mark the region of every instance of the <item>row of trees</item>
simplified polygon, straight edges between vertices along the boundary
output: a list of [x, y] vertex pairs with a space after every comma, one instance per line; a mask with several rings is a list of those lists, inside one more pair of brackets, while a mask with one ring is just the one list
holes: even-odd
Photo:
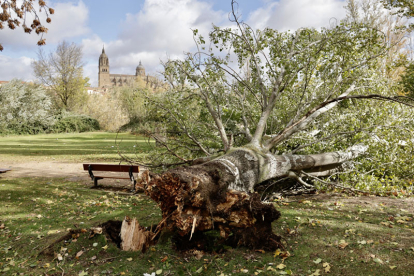
[[[0, 103], [2, 104], [0, 115], [3, 120], [0, 129], [0, 133], [34, 133], [56, 131], [79, 131], [92, 130], [98, 127], [97, 120], [102, 128], [106, 130], [117, 131], [121, 126], [126, 125], [125, 129], [135, 129], [142, 125], [149, 117], [144, 107], [145, 97], [152, 93], [159, 92], [160, 88], [155, 90], [148, 87], [143, 79], [138, 79], [133, 87], [121, 87], [112, 89], [105, 93], [89, 95], [86, 90], [89, 79], [83, 76], [82, 48], [74, 43], [63, 41], [57, 47], [55, 51], [46, 53], [40, 49], [38, 53], [38, 59], [32, 63], [34, 73], [40, 84], [27, 84], [15, 79], [8, 84], [1, 87]], [[56, 125], [57, 121], [62, 123]], [[39, 113], [43, 114], [40, 118]]]

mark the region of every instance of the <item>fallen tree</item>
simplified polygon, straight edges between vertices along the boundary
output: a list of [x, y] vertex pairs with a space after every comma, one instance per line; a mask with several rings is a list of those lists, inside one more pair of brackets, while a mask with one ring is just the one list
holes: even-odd
[[[271, 223], [279, 218], [280, 214], [272, 204], [262, 202], [259, 194], [253, 192], [256, 185], [270, 179], [278, 177], [292, 177], [299, 178], [301, 170], [323, 171], [326, 167], [335, 166], [355, 157], [364, 151], [366, 147], [360, 146], [353, 147], [346, 152], [338, 152], [313, 155], [274, 155], [252, 145], [247, 145], [242, 148], [231, 149], [223, 156], [199, 165], [175, 168], [160, 175], [154, 175], [146, 172], [142, 183], [146, 194], [159, 204], [163, 218], [154, 235], [150, 236], [146, 233], [140, 233], [139, 236], [149, 236], [145, 241], [149, 242], [161, 229], [166, 228], [177, 233], [181, 236], [191, 239], [194, 232], [218, 229], [222, 238], [226, 239], [232, 234], [231, 243], [248, 247], [272, 250], [281, 246], [280, 238], [273, 233]], [[143, 242], [141, 238], [136, 238], [137, 242]]]
[[[154, 229], [146, 230], [134, 220], [125, 220], [121, 230], [128, 241], [124, 248], [136, 248], [143, 251], [156, 240], [162, 230], [168, 230], [175, 233], [176, 246], [182, 249], [195, 248], [203, 249], [202, 232], [217, 230], [224, 241], [228, 244], [266, 250], [272, 250], [282, 246], [280, 239], [272, 230], [272, 223], [281, 216], [272, 204], [263, 202], [261, 195], [255, 192], [260, 185], [274, 179], [293, 178], [302, 185], [309, 185], [302, 178], [332, 175], [345, 163], [355, 159], [367, 152], [368, 146], [357, 142], [368, 142], [376, 131], [385, 126], [365, 125], [365, 109], [373, 107], [368, 101], [377, 100], [391, 102], [393, 111], [405, 112], [404, 106], [412, 106], [404, 98], [391, 96], [381, 72], [379, 59], [387, 52], [387, 44], [380, 31], [360, 24], [343, 24], [332, 29], [301, 29], [294, 32], [280, 33], [274, 30], [253, 31], [250, 27], [239, 20], [232, 0], [232, 16], [237, 28], [222, 29], [217, 27], [210, 33], [210, 45], [194, 31], [198, 53], [187, 55], [185, 60], [168, 61], [165, 65], [165, 76], [170, 84], [170, 90], [164, 94], [148, 98], [148, 106], [162, 113], [168, 124], [165, 128], [173, 130], [176, 135], [161, 139], [156, 135], [152, 136], [163, 150], [158, 157], [163, 167], [182, 165], [158, 174], [147, 172], [143, 175], [141, 184], [146, 194], [159, 204], [163, 219]], [[337, 149], [323, 153], [292, 154], [289, 150], [288, 140], [308, 138], [308, 144], [296, 146], [302, 150], [319, 143], [319, 149]], [[362, 118], [356, 131], [355, 122], [344, 124], [351, 114], [354, 118]], [[330, 135], [316, 136], [326, 129], [340, 129], [338, 134], [327, 131]], [[231, 63], [231, 54], [237, 56], [238, 72]], [[329, 137], [334, 139], [334, 145], [323, 144]], [[375, 88], [377, 94], [369, 94]], [[317, 130], [312, 135], [309, 129]], [[279, 154], [279, 150], [285, 150], [284, 154]], [[220, 52], [214, 54], [214, 47]], [[356, 102], [364, 100], [363, 105]], [[219, 55], [224, 50], [226, 55]], [[378, 113], [389, 111], [385, 109]]]

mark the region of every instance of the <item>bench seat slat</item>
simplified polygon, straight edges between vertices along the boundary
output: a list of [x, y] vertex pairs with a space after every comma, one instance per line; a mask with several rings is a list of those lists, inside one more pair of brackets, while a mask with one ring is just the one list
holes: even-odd
[[105, 178], [118, 179], [126, 179], [130, 180], [130, 179], [129, 177], [125, 177], [109, 176], [103, 176], [93, 175], [97, 178], [101, 178], [101, 179]]
[[135, 165], [127, 165], [109, 164], [83, 164], [83, 169], [88, 171], [89, 165], [92, 167], [92, 171], [102, 171], [121, 172], [129, 172], [131, 167], [132, 167], [132, 172], [134, 173], [138, 173], [139, 171], [139, 167]]

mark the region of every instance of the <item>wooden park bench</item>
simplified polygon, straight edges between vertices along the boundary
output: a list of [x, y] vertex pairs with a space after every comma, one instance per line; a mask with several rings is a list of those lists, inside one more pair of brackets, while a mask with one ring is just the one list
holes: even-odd
[[[133, 185], [133, 189], [135, 192], [136, 186], [136, 180], [133, 175], [133, 173], [139, 173], [139, 166], [133, 165], [106, 164], [83, 164], [83, 169], [89, 172], [89, 174], [91, 178], [94, 182], [94, 186], [95, 188], [98, 184], [98, 180], [106, 178], [119, 179], [129, 179]], [[129, 177], [124, 177], [120, 175], [96, 175], [93, 173], [98, 171], [101, 172], [111, 172], [124, 173], [124, 172], [129, 174]]]
[[6, 169], [0, 168], [0, 173], [6, 173], [4, 172], [10, 171], [10, 169]]

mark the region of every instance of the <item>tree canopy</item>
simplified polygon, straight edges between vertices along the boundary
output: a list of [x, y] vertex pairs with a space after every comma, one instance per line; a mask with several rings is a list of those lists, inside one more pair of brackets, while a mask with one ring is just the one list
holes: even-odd
[[46, 128], [54, 123], [54, 118], [52, 112], [52, 103], [44, 88], [39, 85], [25, 83], [17, 79], [13, 79], [12, 81], [0, 87], [0, 133], [32, 133], [41, 132]]
[[[229, 152], [233, 148], [249, 145], [270, 152], [287, 154], [298, 153], [307, 154], [342, 150], [361, 143], [369, 147], [365, 153], [372, 162], [359, 161], [341, 170], [350, 172], [346, 179], [355, 183], [353, 172], [369, 172], [375, 178], [381, 179], [384, 175], [381, 163], [389, 163], [398, 156], [403, 160], [410, 158], [403, 152], [412, 148], [412, 141], [405, 139], [413, 134], [409, 123], [413, 118], [406, 101], [398, 96], [387, 71], [391, 60], [395, 60], [396, 45], [402, 40], [365, 21], [345, 20], [336, 26], [322, 29], [302, 28], [295, 31], [281, 32], [271, 29], [255, 30], [243, 22], [233, 9], [234, 27], [227, 28], [213, 27], [207, 39], [194, 29], [193, 33], [198, 51], [187, 54], [184, 60], [170, 60], [165, 63], [165, 78], [170, 84], [170, 89], [167, 93], [149, 98], [149, 106], [157, 110], [171, 139], [158, 141], [164, 146], [158, 149], [161, 154], [152, 156], [159, 165], [178, 164], [190, 164], [200, 158], [210, 159]], [[404, 177], [413, 171], [408, 167], [400, 168], [389, 166], [388, 175]], [[360, 181], [358, 185], [364, 185], [370, 181]], [[404, 148], [397, 143], [406, 143]]]
[[56, 101], [59, 107], [67, 109], [71, 109], [76, 104], [76, 100], [85, 93], [84, 88], [88, 81], [83, 76], [82, 48], [74, 43], [69, 43], [63, 40], [58, 46], [55, 51], [47, 54], [41, 49], [38, 52], [38, 60], [33, 62], [32, 66], [33, 66], [35, 76], [56, 95], [57, 99]]

